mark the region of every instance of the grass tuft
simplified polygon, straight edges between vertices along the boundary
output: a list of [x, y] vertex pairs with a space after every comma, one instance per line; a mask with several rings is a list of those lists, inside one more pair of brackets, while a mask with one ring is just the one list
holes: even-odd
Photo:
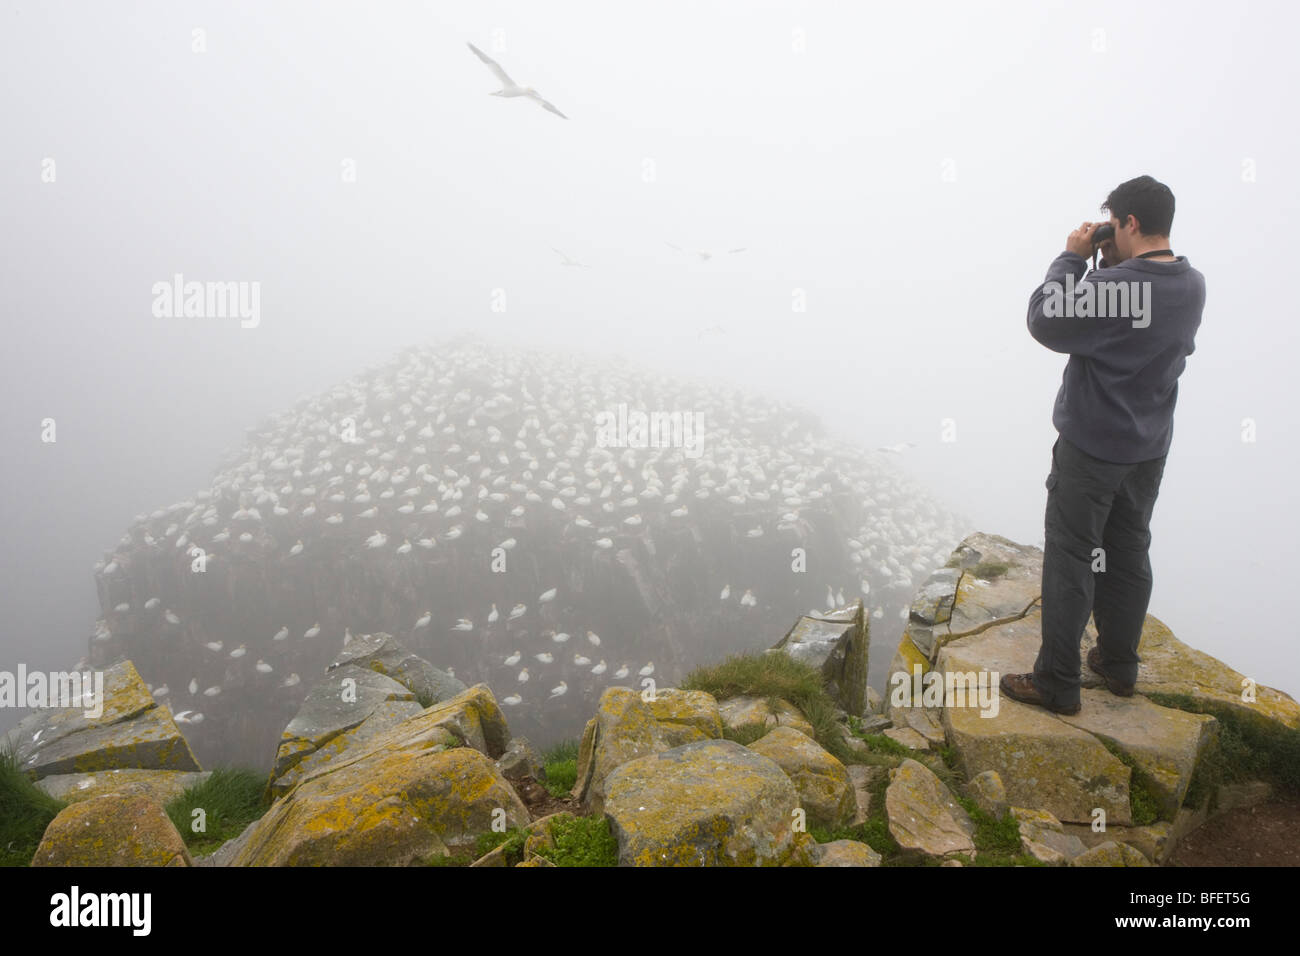
[[66, 805], [38, 788], [28, 775], [19, 767], [17, 758], [10, 750], [0, 750], [0, 866], [28, 866], [34, 855], [47, 826]]
[[608, 821], [603, 815], [592, 816], [555, 819], [550, 824], [550, 830], [555, 843], [555, 847], [542, 847], [536, 852], [559, 867], [612, 867], [618, 864], [618, 844], [610, 829]]
[[[192, 855], [207, 855], [228, 840], [240, 834], [247, 825], [263, 816], [270, 803], [265, 776], [252, 770], [233, 768], [218, 768], [203, 782], [189, 788], [166, 805], [165, 811], [184, 840]], [[195, 812], [198, 808], [204, 811], [204, 832], [195, 832]]]
[[577, 760], [580, 743], [576, 740], [566, 740], [557, 744], [545, 752], [542, 758], [545, 779], [543, 783], [550, 794], [557, 799], [562, 799], [568, 796], [576, 783], [577, 775]]

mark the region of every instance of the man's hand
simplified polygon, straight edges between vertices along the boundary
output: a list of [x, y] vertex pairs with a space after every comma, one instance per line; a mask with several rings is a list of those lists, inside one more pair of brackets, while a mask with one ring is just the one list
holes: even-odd
[[1093, 246], [1092, 235], [1102, 223], [1094, 223], [1084, 222], [1078, 229], [1070, 233], [1066, 241], [1066, 250], [1086, 259], [1093, 255]]

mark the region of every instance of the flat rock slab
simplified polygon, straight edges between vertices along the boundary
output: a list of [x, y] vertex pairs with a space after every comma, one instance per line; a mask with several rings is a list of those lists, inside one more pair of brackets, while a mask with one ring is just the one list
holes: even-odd
[[975, 827], [969, 816], [935, 774], [917, 761], [906, 759], [890, 772], [891, 781], [886, 791], [886, 814], [891, 835], [903, 849], [919, 851], [929, 856], [940, 857], [958, 853], [972, 853], [975, 849], [973, 840]]
[[779, 700], [775, 709], [766, 698], [742, 695], [718, 701], [719, 713], [724, 725], [734, 731], [750, 727], [767, 727], [788, 726], [812, 738], [814, 731], [811, 724], [795, 706], [784, 700]]
[[211, 776], [210, 772], [195, 772], [117, 768], [99, 772], [51, 775], [36, 782], [36, 786], [51, 796], [67, 803], [73, 803], [110, 793], [117, 793], [147, 796], [163, 806], [181, 795], [188, 789], [204, 782]]
[[422, 711], [420, 704], [411, 700], [389, 700], [377, 704], [360, 724], [330, 738], [315, 749], [301, 754], [298, 760], [280, 775], [273, 778], [270, 785], [273, 797], [278, 797], [289, 791], [300, 780], [313, 774], [327, 763], [335, 759], [349, 748], [368, 742], [383, 732]]
[[770, 652], [782, 652], [821, 671], [829, 694], [844, 711], [855, 716], [864, 716], [868, 710], [867, 693], [869, 626], [860, 598], [843, 608], [801, 617], [784, 637], [771, 648]]
[[104, 670], [102, 711], [96, 716], [87, 716], [83, 707], [41, 709], [27, 716], [9, 736], [21, 769], [39, 779], [51, 775], [125, 768], [196, 771], [201, 768], [166, 707], [156, 703], [131, 661], [122, 661]]

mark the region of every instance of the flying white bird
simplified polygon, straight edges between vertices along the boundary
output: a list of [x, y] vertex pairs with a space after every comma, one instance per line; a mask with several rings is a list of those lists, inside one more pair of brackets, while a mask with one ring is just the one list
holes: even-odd
[[572, 267], [589, 268], [589, 265], [581, 262], [570, 257], [562, 251], [554, 247], [549, 247], [562, 258], [561, 265]]
[[557, 592], [557, 588], [552, 588], [542, 593], [539, 597], [539, 602], [543, 603], [547, 603], [553, 600], [556, 596]]
[[551, 689], [549, 697], [552, 698], [563, 696], [568, 691], [567, 684], [562, 680], [558, 685]]
[[510, 612], [508, 620], [514, 620], [523, 616], [526, 612], [526, 605], [521, 603], [515, 605]]
[[562, 118], [568, 118], [551, 104], [540, 96], [533, 87], [522, 87], [515, 83], [497, 63], [472, 44], [467, 44], [473, 53], [485, 64], [489, 67], [503, 85], [502, 89], [491, 93], [491, 95], [509, 98], [524, 96], [530, 99], [547, 110]]
[[303, 552], [304, 547], [301, 540], [297, 540], [289, 552], [289, 556], [295, 556]]
[[422, 628], [427, 626], [431, 620], [431, 612], [426, 611], [422, 616], [418, 618], [415, 624], [415, 628]]

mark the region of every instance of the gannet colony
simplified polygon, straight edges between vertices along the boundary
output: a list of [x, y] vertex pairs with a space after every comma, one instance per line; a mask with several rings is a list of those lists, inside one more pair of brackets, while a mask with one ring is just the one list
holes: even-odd
[[[966, 530], [880, 454], [829, 440], [808, 412], [726, 387], [675, 380], [622, 363], [460, 341], [406, 352], [260, 425], [203, 492], [138, 519], [95, 570], [102, 615], [89, 642], [91, 666], [132, 658], [157, 698], [169, 704], [202, 761], [267, 765], [283, 728], [326, 667], [354, 636], [383, 631], [467, 684], [486, 680], [506, 708], [512, 727], [541, 746], [576, 735], [609, 685], [640, 686], [646, 676], [668, 687], [692, 667], [738, 650], [768, 647], [801, 615], [864, 598], [877, 648], [897, 639], [917, 581], [942, 563]], [[697, 424], [687, 443], [606, 425], [662, 412]]]

